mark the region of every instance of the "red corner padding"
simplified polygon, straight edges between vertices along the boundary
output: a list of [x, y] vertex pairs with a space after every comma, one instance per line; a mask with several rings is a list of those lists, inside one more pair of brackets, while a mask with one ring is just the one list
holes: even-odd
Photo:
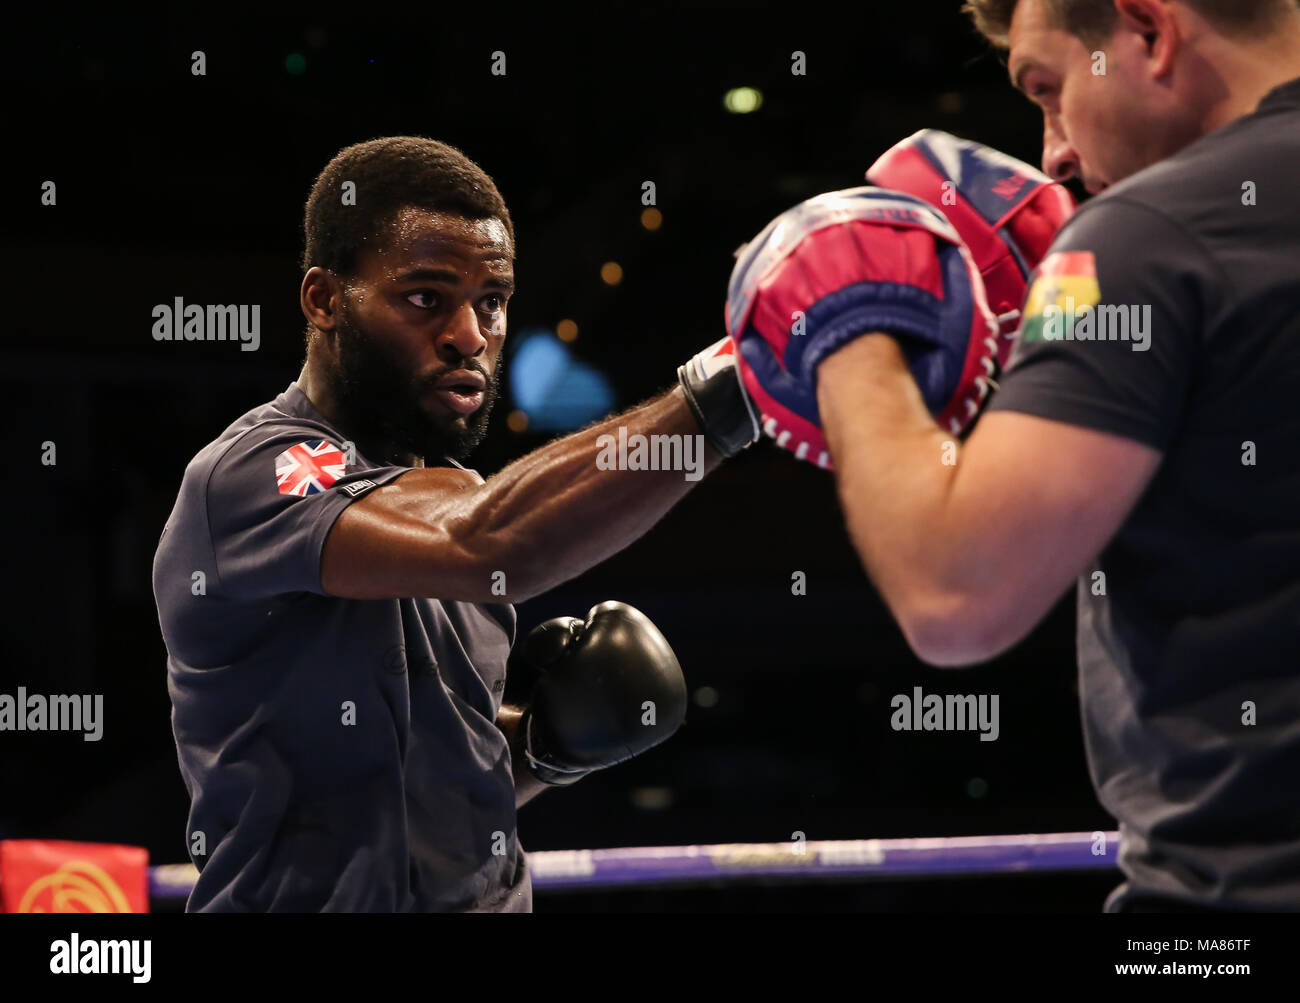
[[51, 913], [148, 912], [148, 852], [142, 848], [122, 845], [46, 840], [0, 840], [0, 912]]

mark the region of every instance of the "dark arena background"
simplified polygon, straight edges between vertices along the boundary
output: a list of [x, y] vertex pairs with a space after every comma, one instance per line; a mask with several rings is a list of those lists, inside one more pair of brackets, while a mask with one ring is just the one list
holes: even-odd
[[[945, 129], [1038, 163], [1042, 121], [951, 1], [833, 7], [738, 5], [471, 6], [396, 13], [376, 6], [343, 19], [271, 15], [135, 22], [126, 16], [19, 23], [0, 66], [9, 96], [0, 413], [12, 476], [2, 502], [6, 531], [0, 692], [103, 694], [102, 740], [64, 733], [0, 733], [0, 838], [99, 841], [146, 847], [152, 865], [185, 862], [187, 801], [170, 728], [165, 658], [150, 581], [153, 554], [188, 460], [240, 414], [284, 390], [302, 366], [304, 322], [298, 304], [303, 204], [316, 173], [343, 145], [391, 134], [425, 135], [460, 147], [494, 177], [511, 209], [519, 244], [503, 394], [473, 465], [486, 476], [555, 435], [668, 388], [680, 363], [723, 333], [723, 302], [734, 251], [782, 209], [819, 192], [861, 184], [864, 169], [890, 145], [923, 126]], [[519, 836], [528, 851], [833, 840], [1113, 830], [1088, 781], [1079, 720], [1071, 597], [1005, 658], [964, 671], [929, 668], [911, 654], [850, 548], [830, 476], [764, 441], [708, 478], [643, 539], [581, 577], [518, 608], [520, 635], [544, 619], [619, 598], [647, 612], [674, 645], [692, 694], [685, 726], [662, 747], [522, 807]], [[598, 890], [536, 890], [536, 912], [1099, 912], [1119, 872], [1106, 868], [1070, 872], [800, 881], [766, 879]], [[150, 308], [175, 300], [260, 305], [260, 345], [154, 341]], [[992, 694], [1000, 699], [999, 736], [893, 730], [890, 699], [920, 687], [928, 693]], [[45, 181], [57, 182], [57, 206], [40, 204]], [[192, 52], [206, 54], [206, 76], [191, 74]], [[495, 51], [506, 53], [506, 74], [491, 73]], [[791, 73], [793, 52], [805, 54], [806, 73]]]

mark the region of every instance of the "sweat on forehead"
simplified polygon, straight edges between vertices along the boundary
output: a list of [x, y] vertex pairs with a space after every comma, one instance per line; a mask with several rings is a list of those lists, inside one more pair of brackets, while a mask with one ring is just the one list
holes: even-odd
[[432, 255], [473, 249], [495, 257], [513, 258], [513, 250], [508, 230], [502, 221], [494, 217], [472, 219], [458, 214], [408, 206], [397, 211], [377, 235], [376, 250], [381, 253], [395, 251], [407, 254]]

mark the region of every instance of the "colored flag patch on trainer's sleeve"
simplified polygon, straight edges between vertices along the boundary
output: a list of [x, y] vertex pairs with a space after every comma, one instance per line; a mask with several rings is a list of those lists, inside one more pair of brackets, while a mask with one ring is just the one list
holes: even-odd
[[1027, 297], [1021, 339], [1025, 341], [1058, 340], [1069, 337], [1079, 312], [1097, 306], [1101, 298], [1094, 256], [1089, 250], [1051, 253], [1040, 265]]

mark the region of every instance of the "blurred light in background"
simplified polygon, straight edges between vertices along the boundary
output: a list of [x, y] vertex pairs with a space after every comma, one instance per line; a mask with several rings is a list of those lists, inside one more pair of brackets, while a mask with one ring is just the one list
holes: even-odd
[[569, 343], [575, 341], [578, 335], [578, 327], [575, 321], [571, 319], [563, 319], [556, 324], [556, 333], [558, 337], [562, 342]]
[[763, 98], [761, 92], [755, 88], [745, 87], [741, 87], [728, 90], [724, 96], [723, 103], [726, 110], [734, 114], [746, 114], [756, 111], [761, 107]]
[[[580, 427], [609, 413], [614, 408], [614, 394], [606, 376], [595, 368], [571, 357], [568, 347], [548, 330], [524, 331], [509, 365], [508, 376], [511, 401], [526, 427], [541, 431], [569, 431]], [[513, 414], [507, 420], [513, 430], [518, 431], [511, 422]]]
[[292, 75], [300, 75], [305, 72], [306, 66], [306, 61], [304, 56], [299, 53], [290, 53], [285, 59], [285, 68], [288, 73]]
[[603, 281], [608, 285], [617, 285], [622, 281], [623, 275], [623, 270], [617, 262], [609, 261], [602, 265], [600, 273]]
[[959, 114], [965, 109], [965, 98], [960, 92], [947, 92], [939, 94], [936, 101], [939, 112], [952, 115]]
[[671, 807], [674, 801], [673, 791], [666, 787], [644, 787], [634, 789], [629, 793], [630, 801], [636, 808], [646, 811], [662, 811]]
[[655, 231], [659, 229], [662, 224], [662, 213], [656, 208], [651, 207], [643, 210], [641, 214], [641, 224], [646, 230]]

